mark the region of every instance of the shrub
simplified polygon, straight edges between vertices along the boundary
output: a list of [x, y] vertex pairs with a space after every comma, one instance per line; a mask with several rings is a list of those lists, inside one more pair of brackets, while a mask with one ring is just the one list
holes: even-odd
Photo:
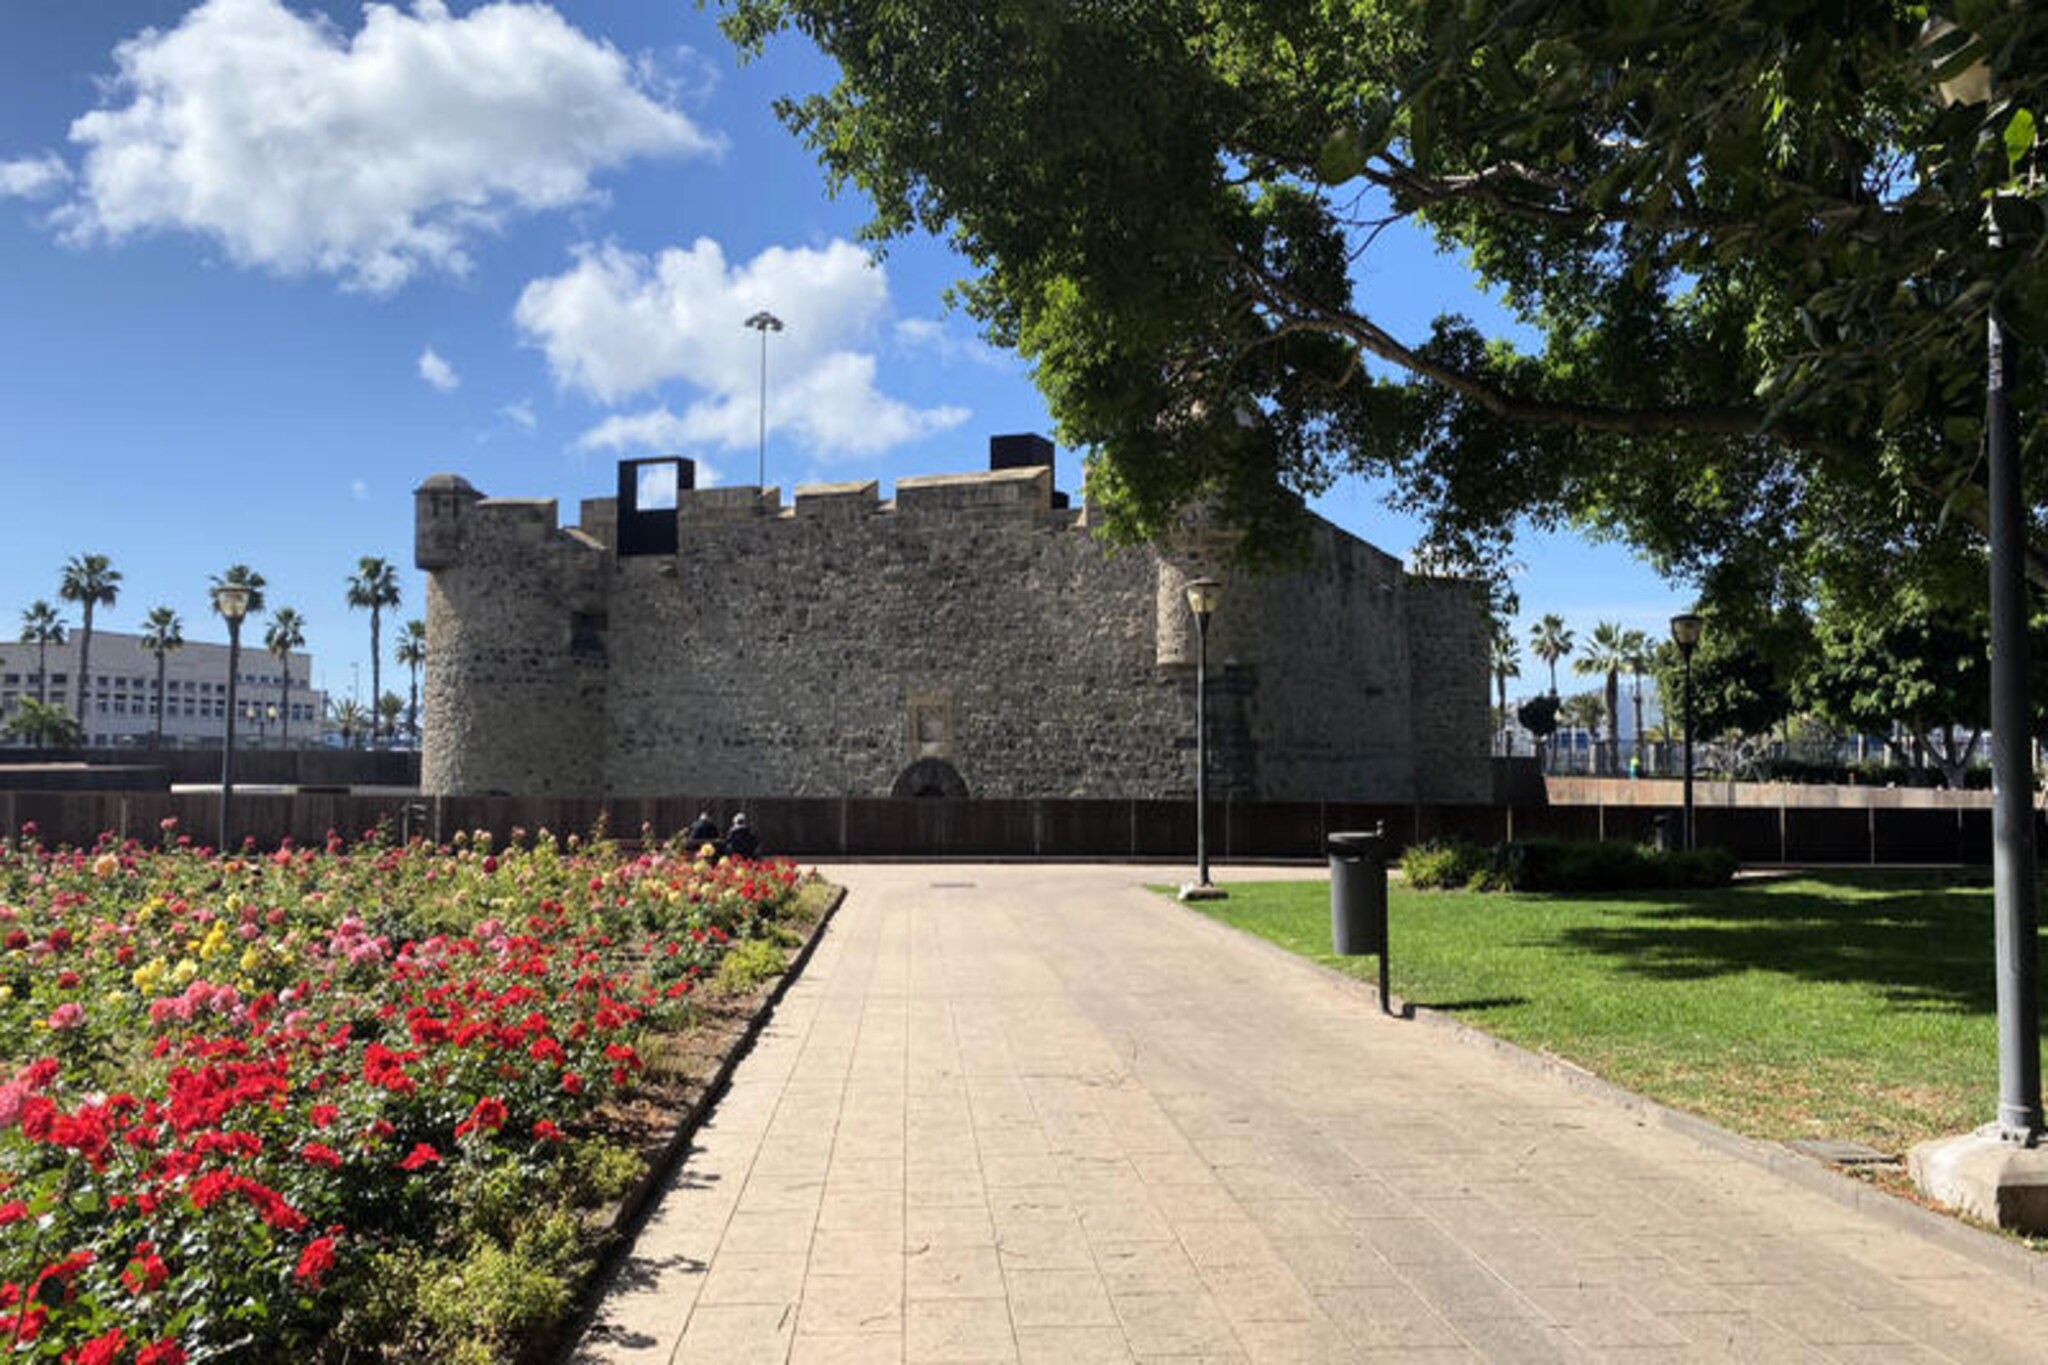
[[783, 950], [774, 943], [765, 939], [752, 939], [733, 944], [719, 962], [713, 981], [715, 989], [729, 995], [745, 995], [783, 972], [786, 965]]
[[1487, 847], [1452, 841], [1431, 841], [1411, 847], [1401, 864], [1411, 886], [1421, 889], [1469, 889], [1482, 891], [1591, 892], [1722, 886], [1731, 880], [1737, 863], [1731, 855], [1720, 849], [1662, 853], [1645, 846], [1611, 842], [1580, 842], [1539, 839]]
[[1479, 846], [1455, 840], [1429, 840], [1410, 846], [1403, 854], [1400, 866], [1407, 883], [1418, 889], [1434, 890], [1463, 888], [1486, 867], [1487, 851]]

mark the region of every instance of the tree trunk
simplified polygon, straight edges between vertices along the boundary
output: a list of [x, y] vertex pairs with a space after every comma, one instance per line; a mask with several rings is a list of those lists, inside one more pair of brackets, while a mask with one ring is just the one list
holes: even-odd
[[84, 602], [82, 611], [83, 621], [80, 635], [79, 676], [75, 679], [76, 693], [76, 712], [81, 728], [81, 742], [89, 741], [89, 730], [86, 719], [87, 683], [89, 676], [89, 652], [92, 630], [93, 604], [89, 598]]
[[166, 709], [165, 682], [167, 659], [167, 652], [158, 652], [157, 657], [157, 699], [155, 733], [153, 743], [154, 748], [162, 750], [165, 713]]

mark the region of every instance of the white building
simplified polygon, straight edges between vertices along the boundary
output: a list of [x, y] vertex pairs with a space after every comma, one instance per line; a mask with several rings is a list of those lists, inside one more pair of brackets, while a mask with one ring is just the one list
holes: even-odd
[[[156, 729], [158, 661], [138, 635], [95, 628], [91, 638], [91, 680], [84, 719], [88, 745], [95, 747], [149, 746]], [[311, 654], [296, 651], [289, 656], [289, 687], [284, 686], [279, 660], [261, 648], [259, 626], [253, 646], [246, 633], [239, 660], [237, 747], [317, 746], [326, 694], [313, 688]], [[169, 747], [220, 747], [226, 729], [229, 646], [189, 641], [164, 659], [164, 746]], [[22, 698], [37, 698], [76, 715], [79, 641], [75, 628], [63, 644], [0, 643], [0, 725], [17, 711]], [[47, 684], [38, 678], [39, 655], [47, 659]]]

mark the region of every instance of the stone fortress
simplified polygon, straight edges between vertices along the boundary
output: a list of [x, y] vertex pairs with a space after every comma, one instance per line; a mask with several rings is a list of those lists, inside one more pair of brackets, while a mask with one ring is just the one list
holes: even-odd
[[993, 438], [989, 472], [899, 479], [891, 501], [871, 482], [798, 486], [788, 508], [774, 487], [694, 488], [694, 464], [679, 457], [621, 462], [617, 497], [585, 500], [577, 525], [560, 527], [554, 500], [490, 498], [454, 474], [434, 474], [416, 490], [416, 563], [429, 573], [422, 788], [427, 794], [1190, 798], [1195, 787], [1195, 625], [1183, 594], [1187, 580], [1207, 574], [1226, 584], [1208, 637], [1211, 799], [1455, 803], [1489, 800], [1488, 626], [1481, 595], [1470, 581], [1408, 575], [1398, 560], [1315, 517], [1312, 561], [1300, 571], [1256, 577], [1229, 564], [1227, 536], [1194, 530], [1170, 544], [1109, 551], [1090, 529], [1090, 514], [1053, 489], [1053, 447], [1035, 435]]

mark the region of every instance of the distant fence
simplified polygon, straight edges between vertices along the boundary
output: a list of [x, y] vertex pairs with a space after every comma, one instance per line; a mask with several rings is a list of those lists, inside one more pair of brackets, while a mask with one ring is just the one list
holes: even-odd
[[[1196, 815], [1191, 801], [1078, 799], [715, 798], [416, 797], [312, 792], [269, 794], [237, 792], [234, 803], [236, 831], [268, 849], [287, 837], [302, 845], [324, 841], [331, 830], [350, 840], [378, 825], [443, 841], [462, 830], [488, 830], [499, 840], [545, 828], [561, 835], [587, 832], [602, 818], [613, 835], [632, 840], [645, 828], [664, 838], [707, 809], [723, 828], [733, 812], [745, 809], [768, 851], [797, 857], [1008, 858], [1062, 857], [1152, 861], [1191, 861]], [[1215, 860], [1320, 860], [1331, 831], [1384, 828], [1394, 850], [1431, 837], [1487, 842], [1538, 837], [1647, 842], [1661, 815], [1676, 834], [1679, 804], [1638, 801], [1626, 803], [1462, 806], [1219, 802], [1210, 807], [1209, 845]], [[1744, 862], [1988, 864], [1991, 847], [1990, 811], [1982, 806], [1709, 805], [1695, 806], [1699, 844], [1726, 848]], [[84, 791], [0, 791], [0, 833], [33, 823], [45, 843], [89, 844], [104, 830], [153, 844], [167, 818], [197, 841], [210, 842], [218, 823], [218, 797], [211, 793]]]
[[[333, 787], [369, 786], [414, 787], [419, 782], [418, 752], [314, 749], [236, 749], [235, 768], [237, 783]], [[222, 750], [122, 748], [63, 750], [0, 748], [0, 766], [84, 764], [88, 769], [114, 769], [131, 773], [130, 785], [146, 789], [178, 784], [218, 783], [222, 765]], [[87, 774], [74, 785], [99, 785]], [[0, 787], [10, 786], [6, 773], [0, 770]], [[48, 785], [47, 777], [24, 785]]]

